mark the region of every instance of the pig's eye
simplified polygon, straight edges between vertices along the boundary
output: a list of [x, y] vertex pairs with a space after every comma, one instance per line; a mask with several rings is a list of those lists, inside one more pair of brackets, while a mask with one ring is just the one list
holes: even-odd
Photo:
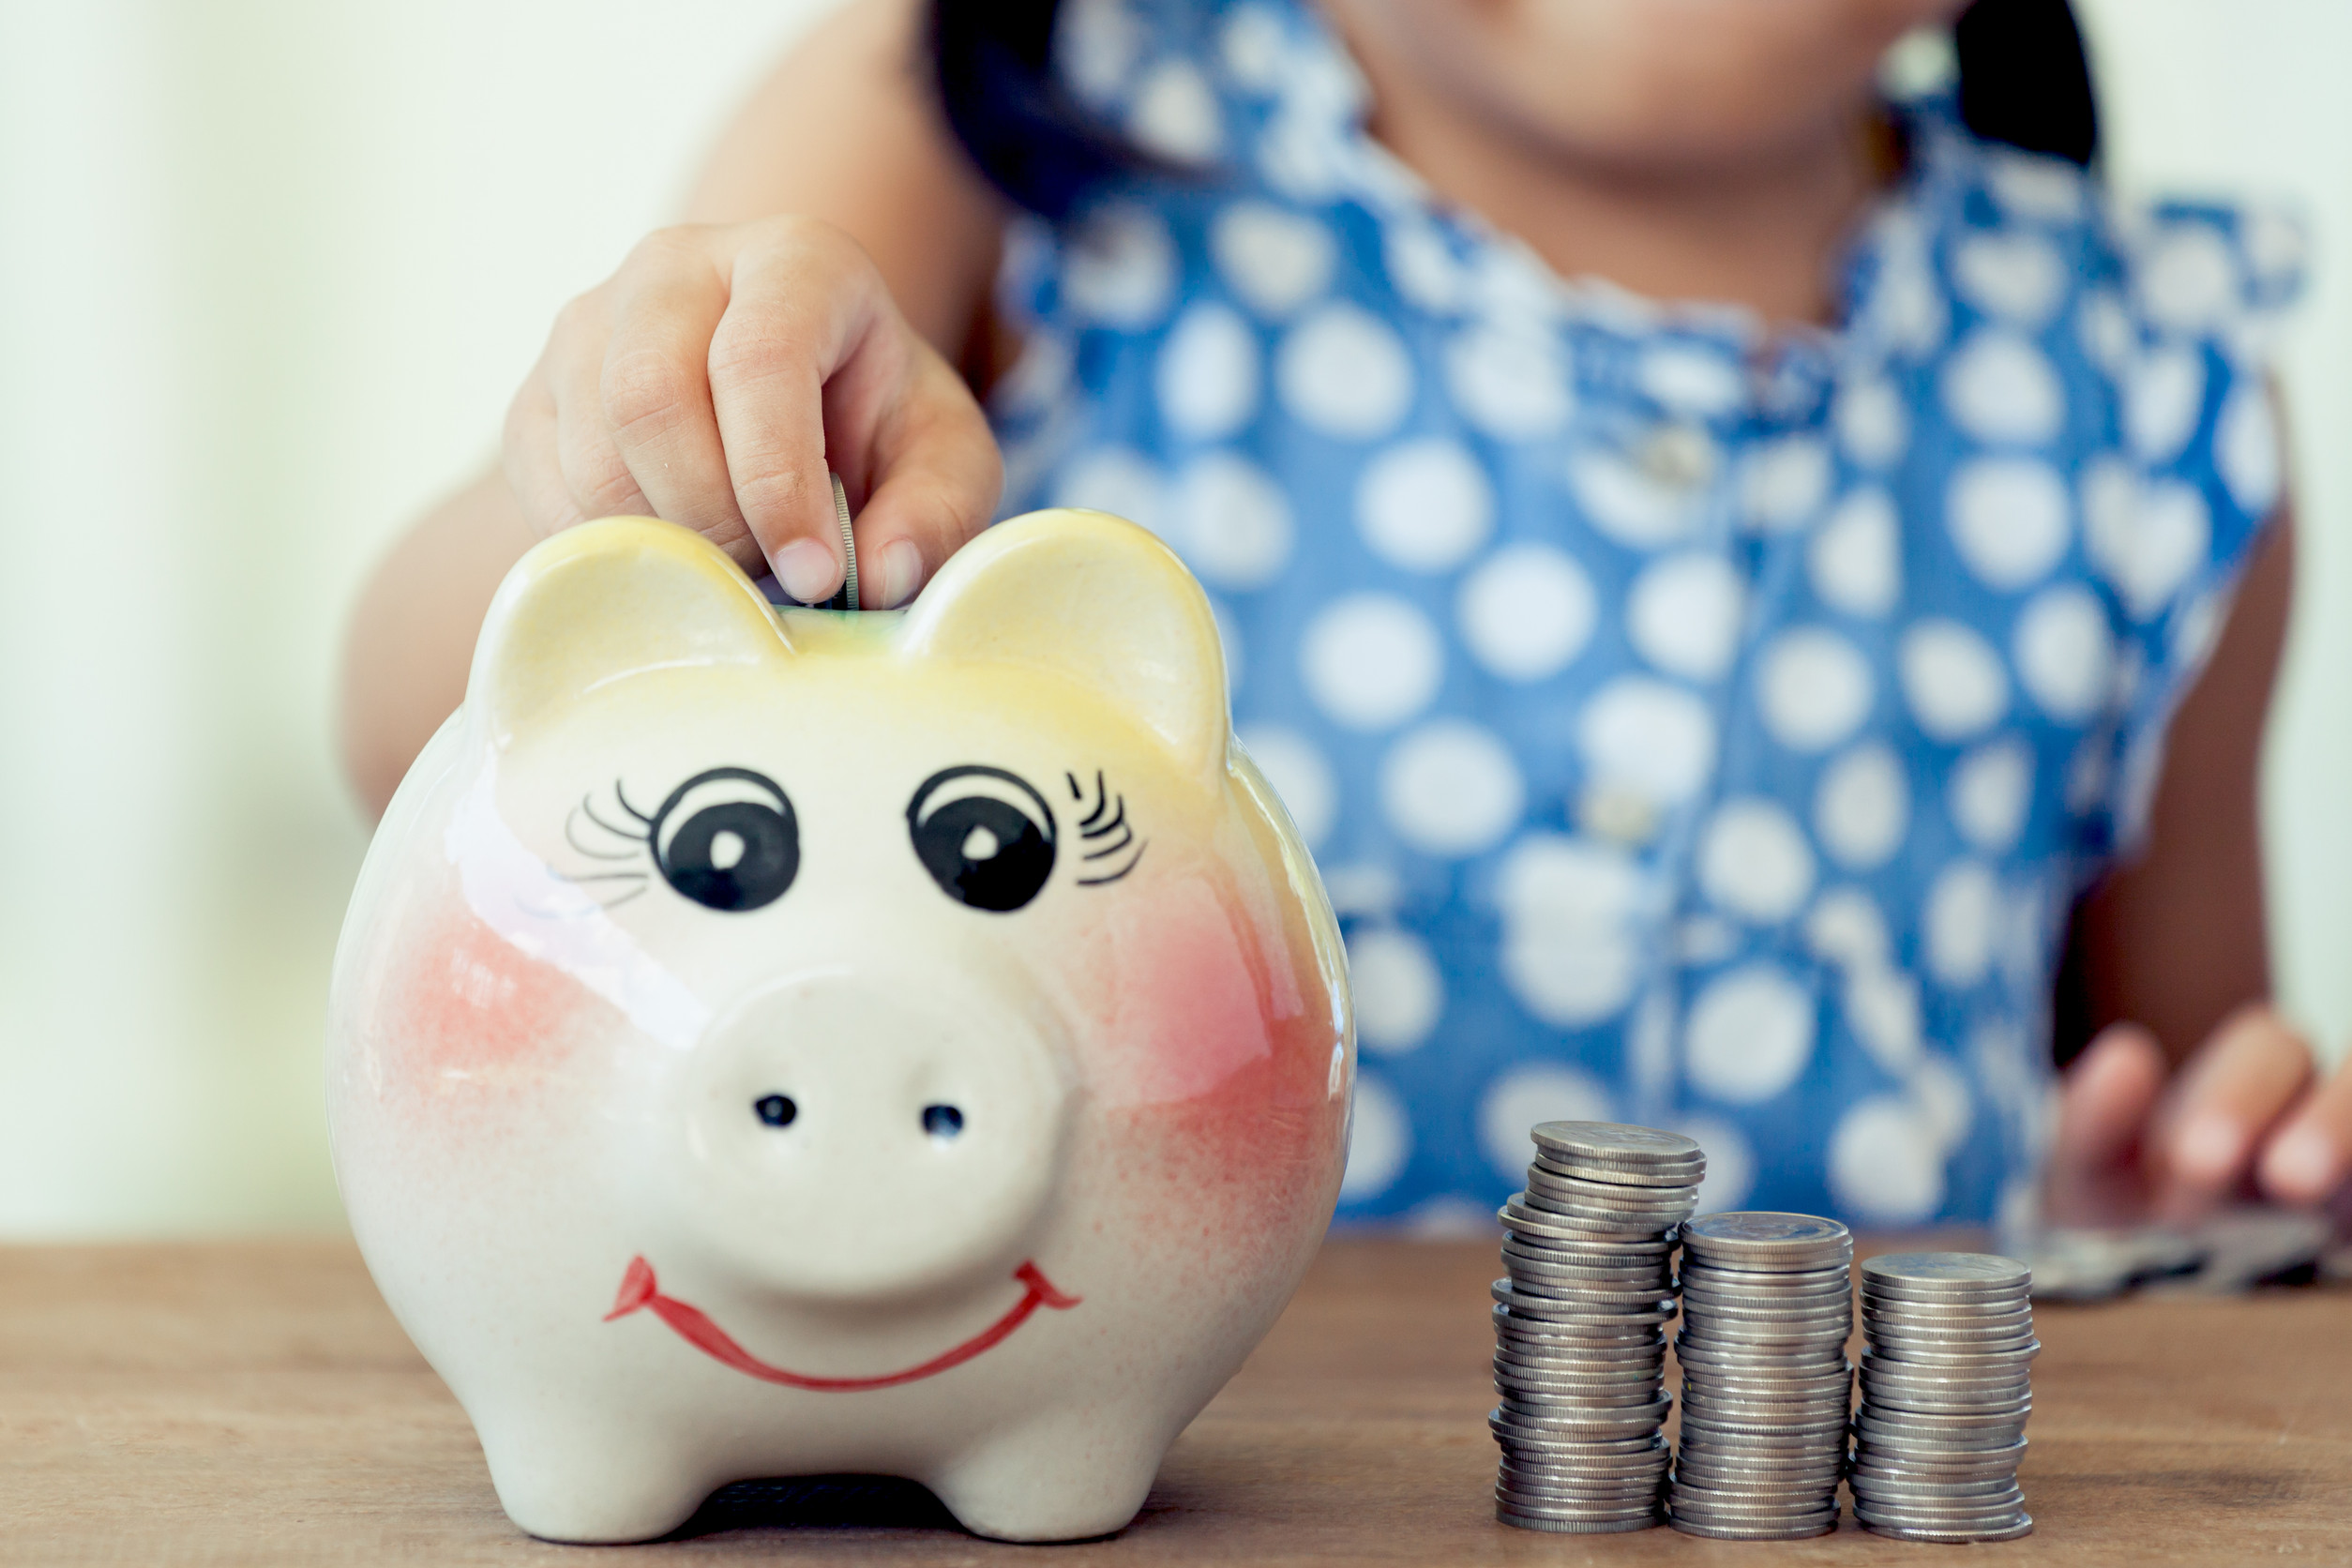
[[1055, 858], [1055, 823], [1044, 797], [1018, 776], [999, 769], [971, 764], [936, 773], [920, 787], [907, 811], [912, 843], [919, 859], [943, 892], [972, 908], [1000, 912], [1017, 910], [1033, 899], [1050, 877]]
[[651, 837], [655, 859], [665, 880], [680, 894], [715, 911], [749, 912], [772, 903], [788, 889], [797, 873], [800, 851], [795, 812], [782, 790], [762, 775], [742, 768], [717, 768], [695, 776], [671, 793], [652, 819]]

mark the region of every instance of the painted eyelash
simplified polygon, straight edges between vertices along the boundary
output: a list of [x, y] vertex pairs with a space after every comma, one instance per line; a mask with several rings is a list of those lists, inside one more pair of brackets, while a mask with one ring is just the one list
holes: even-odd
[[[613, 822], [598, 813], [593, 795], [587, 795], [566, 815], [565, 832], [566, 842], [574, 851], [589, 860], [610, 864], [626, 861], [644, 862], [649, 853], [651, 820], [630, 803], [622, 783], [616, 779], [612, 788], [613, 798], [626, 815], [645, 826], [638, 831]], [[557, 874], [576, 885], [619, 883], [629, 884], [611, 897], [597, 897], [599, 908], [610, 911], [643, 894], [650, 885], [652, 873], [649, 866], [636, 870], [573, 872], [558, 870]], [[595, 849], [580, 839], [580, 825], [583, 819], [596, 829], [632, 847], [623, 849]]]
[[[1108, 788], [1103, 773], [1097, 769], [1093, 780], [1094, 801], [1093, 810], [1077, 824], [1082, 840], [1092, 845], [1101, 840], [1101, 847], [1083, 852], [1079, 859], [1086, 864], [1110, 861], [1126, 854], [1124, 862], [1102, 875], [1076, 879], [1078, 886], [1103, 886], [1121, 881], [1136, 868], [1149, 845], [1147, 840], [1139, 840], [1126, 819], [1123, 793], [1114, 795]], [[1075, 774], [1064, 773], [1074, 801], [1083, 805], [1088, 797]]]

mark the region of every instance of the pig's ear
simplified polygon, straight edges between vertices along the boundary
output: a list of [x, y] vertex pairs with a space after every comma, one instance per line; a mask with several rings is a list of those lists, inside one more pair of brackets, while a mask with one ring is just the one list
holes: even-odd
[[647, 518], [611, 518], [564, 531], [534, 547], [511, 570], [492, 601], [477, 643], [469, 683], [469, 702], [487, 714], [499, 745], [540, 717], [593, 688], [640, 671], [686, 665], [746, 666], [779, 658], [789, 651], [777, 618], [760, 593], [721, 550], [686, 528]]
[[1205, 595], [1172, 553], [1146, 530], [1103, 513], [1065, 509], [1033, 513], [990, 528], [948, 561], [911, 608], [899, 645], [912, 655], [1030, 667], [1096, 689], [1158, 736], [1187, 768], [1201, 771], [1223, 766], [1229, 727], [1225, 671], [1218, 634]]

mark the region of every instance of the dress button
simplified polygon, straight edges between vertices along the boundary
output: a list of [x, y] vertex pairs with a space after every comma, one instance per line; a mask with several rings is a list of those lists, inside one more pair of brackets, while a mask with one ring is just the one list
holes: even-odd
[[1656, 835], [1662, 820], [1658, 804], [1647, 794], [1606, 783], [1589, 786], [1578, 800], [1576, 814], [1580, 828], [1589, 835], [1631, 847], [1646, 846]]
[[1716, 445], [1705, 432], [1688, 425], [1671, 424], [1657, 427], [1639, 445], [1635, 460], [1645, 475], [1661, 487], [1680, 490], [1695, 490], [1704, 487], [1712, 479], [1717, 462]]

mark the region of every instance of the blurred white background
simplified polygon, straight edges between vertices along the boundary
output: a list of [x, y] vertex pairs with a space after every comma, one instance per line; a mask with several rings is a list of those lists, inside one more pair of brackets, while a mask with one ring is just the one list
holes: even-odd
[[[831, 0], [413, 0], [397, 8], [298, 0], [5, 0], [0, 14], [0, 1236], [126, 1235], [339, 1225], [321, 1117], [320, 1031], [329, 955], [366, 835], [331, 757], [331, 691], [340, 623], [361, 575], [405, 520], [490, 459], [504, 406], [561, 301], [607, 273], [635, 236], [671, 213], [701, 146], [775, 54]], [[2288, 354], [2306, 535], [2297, 623], [2266, 781], [2281, 992], [2331, 1050], [2352, 1039], [2352, 737], [2341, 695], [2352, 682], [2352, 113], [2338, 77], [2352, 53], [2352, 7], [2331, 0], [2076, 0], [2093, 37], [2113, 179], [2126, 188], [2286, 195], [2310, 219], [2322, 266]]]

